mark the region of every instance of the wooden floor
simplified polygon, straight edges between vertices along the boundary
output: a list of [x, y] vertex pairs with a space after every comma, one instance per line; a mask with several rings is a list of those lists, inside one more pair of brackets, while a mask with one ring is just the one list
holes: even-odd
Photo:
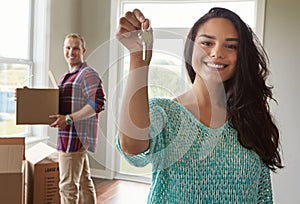
[[97, 203], [100, 204], [146, 204], [150, 186], [149, 184], [134, 182], [122, 180], [107, 180], [103, 179], [93, 178], [94, 183], [95, 185], [97, 197]]

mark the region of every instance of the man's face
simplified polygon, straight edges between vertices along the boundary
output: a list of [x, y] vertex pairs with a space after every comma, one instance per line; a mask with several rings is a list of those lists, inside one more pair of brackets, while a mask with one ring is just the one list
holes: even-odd
[[64, 44], [64, 56], [66, 60], [70, 67], [78, 67], [83, 61], [83, 56], [85, 53], [86, 49], [82, 47], [82, 43], [80, 39], [72, 37], [68, 37], [70, 38], [65, 39]]

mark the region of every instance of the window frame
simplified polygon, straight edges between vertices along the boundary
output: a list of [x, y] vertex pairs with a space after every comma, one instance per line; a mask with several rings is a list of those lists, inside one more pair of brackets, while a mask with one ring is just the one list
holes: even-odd
[[[49, 88], [49, 76], [48, 78], [50, 51], [50, 16], [51, 0], [45, 0], [41, 1], [37, 0], [32, 0], [33, 5], [33, 14], [32, 18], [33, 24], [32, 31], [33, 35], [31, 35], [32, 39], [32, 57], [34, 65], [33, 68], [33, 73], [34, 77], [32, 82], [32, 86], [36, 88]], [[26, 143], [30, 144], [41, 141], [45, 141], [49, 138], [47, 132], [48, 126], [44, 125], [29, 125], [32, 129], [30, 133], [26, 139]]]
[[[39, 1], [37, 0], [29, 0], [29, 32], [28, 55], [27, 59], [18, 58], [14, 58], [0, 57], [0, 63], [17, 64], [24, 64], [30, 66], [29, 76], [33, 75], [34, 77], [29, 79], [28, 87], [48, 87], [48, 79], [49, 55], [49, 49], [50, 39], [49, 35], [50, 27], [50, 0]], [[41, 125], [26, 125], [27, 131], [23, 133], [12, 135], [7, 135], [7, 137], [21, 136], [25, 138], [26, 145], [35, 142], [43, 141], [47, 140], [47, 126]]]
[[[27, 86], [31, 86], [32, 84], [32, 80], [30, 76], [33, 74], [33, 70], [34, 62], [32, 58], [33, 54], [32, 50], [32, 46], [33, 36], [32, 38], [33, 33], [34, 13], [34, 9], [33, 4], [34, 6], [34, 0], [29, 0], [29, 4], [28, 7], [29, 11], [28, 22], [28, 39], [27, 56], [26, 58], [6, 57], [0, 57], [0, 63], [2, 64], [6, 64], [10, 65], [11, 64], [22, 65], [26, 65], [29, 67], [28, 74], [28, 81]], [[31, 134], [32, 130], [31, 126], [26, 125], [25, 130], [25, 132], [14, 134], [7, 135], [3, 135], [3, 137], [15, 137], [15, 136], [19, 137], [19, 136], [23, 137], [27, 137]]]

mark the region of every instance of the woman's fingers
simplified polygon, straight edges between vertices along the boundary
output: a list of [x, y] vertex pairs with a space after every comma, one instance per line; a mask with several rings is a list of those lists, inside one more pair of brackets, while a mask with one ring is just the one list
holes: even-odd
[[130, 32], [137, 31], [135, 30], [140, 30], [141, 28], [142, 23], [145, 21], [145, 18], [141, 12], [137, 9], [136, 8], [133, 12], [127, 11], [129, 12], [126, 12], [125, 16], [121, 18], [120, 19], [119, 23], [121, 28], [125, 31]]
[[[137, 55], [135, 56], [143, 56], [143, 45], [142, 40], [139, 35], [139, 33], [143, 30], [148, 30], [152, 32], [151, 28], [150, 27], [150, 20], [146, 18], [145, 17], [142, 12], [138, 9], [134, 9], [131, 13], [131, 11], [126, 12], [124, 16], [120, 18], [118, 31], [116, 33], [116, 38], [132, 53], [136, 53]], [[151, 60], [152, 53], [147, 51], [147, 59]], [[147, 50], [151, 50], [152, 48], [152, 42], [147, 46]]]
[[150, 20], [146, 18], [145, 17], [142, 12], [138, 9], [134, 9], [133, 11], [133, 15], [134, 14], [136, 19], [138, 20], [140, 24], [138, 28], [144, 30], [145, 30], [150, 28]]
[[142, 30], [146, 30], [150, 29], [150, 20], [149, 19], [145, 19], [145, 20], [142, 24]]
[[124, 17], [120, 18], [119, 24], [120, 28], [120, 31], [123, 31], [124, 33], [128, 32], [132, 32], [138, 30], [144, 29], [148, 29], [150, 25], [150, 21], [144, 17], [143, 13], [139, 10], [138, 9], [134, 9], [133, 12], [127, 11]]
[[142, 23], [134, 13], [135, 12], [131, 12], [130, 11], [126, 12], [126, 13], [124, 17], [128, 23], [129, 24], [130, 24], [132, 31], [134, 28], [134, 30], [142, 28], [141, 27], [141, 23]]
[[[120, 17], [119, 23], [120, 29], [121, 27], [124, 31], [128, 32], [132, 32], [136, 30], [140, 29], [140, 22], [139, 24], [136, 20], [130, 19], [129, 19], [126, 17], [122, 17], [121, 19]], [[133, 16], [132, 17], [133, 19]]]
[[133, 12], [133, 13], [138, 21], [141, 23], [143, 23], [145, 20], [145, 18], [142, 12], [138, 9], [134, 9]]

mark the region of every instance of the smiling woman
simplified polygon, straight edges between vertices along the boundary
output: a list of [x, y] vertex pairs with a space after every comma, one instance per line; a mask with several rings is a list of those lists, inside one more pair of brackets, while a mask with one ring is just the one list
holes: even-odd
[[150, 19], [138, 9], [126, 12], [125, 16], [121, 17], [116, 37], [120, 42], [130, 53], [129, 73], [121, 106], [121, 112], [119, 118], [119, 131], [116, 138], [116, 147], [122, 156], [131, 164], [137, 167], [152, 165], [152, 181], [147, 203], [217, 203], [221, 201], [228, 203], [273, 203], [273, 199], [270, 172], [283, 167], [279, 151], [279, 132], [268, 107], [268, 99], [273, 100], [272, 89], [266, 82], [269, 72], [267, 57], [263, 47], [250, 27], [235, 13], [225, 8], [213, 7], [196, 21], [187, 35], [184, 52], [184, 62], [193, 86], [181, 95], [170, 98], [155, 97], [150, 99], [148, 92], [148, 74], [151, 69], [151, 55], [156, 52], [151, 46], [145, 61], [137, 33], [141, 28], [149, 29]]
[[[233, 1], [215, 0], [210, 1], [202, 0], [183, 1], [177, 0], [173, 1], [155, 0], [151, 1], [131, 0], [119, 0], [120, 4], [120, 15], [125, 14], [124, 12], [138, 8], [151, 20], [151, 26], [154, 30], [154, 41], [153, 54], [149, 72], [149, 97], [158, 97], [173, 98], [189, 89], [191, 85], [186, 72], [182, 55], [184, 51], [184, 41], [190, 27], [192, 27], [194, 20], [214, 6], [229, 8], [237, 13], [256, 33], [262, 39], [263, 24], [264, 0], [237, 0]], [[131, 166], [121, 156], [119, 168], [118, 177], [142, 181], [149, 181], [150, 170], [150, 166], [143, 168], [138, 168]], [[121, 50], [125, 53], [121, 59], [122, 72], [121, 75], [125, 77], [128, 75], [129, 61], [129, 56], [126, 50]], [[226, 45], [228, 49], [233, 49], [238, 42], [229, 40]], [[211, 67], [220, 68], [220, 64], [214, 64], [207, 62]]]

